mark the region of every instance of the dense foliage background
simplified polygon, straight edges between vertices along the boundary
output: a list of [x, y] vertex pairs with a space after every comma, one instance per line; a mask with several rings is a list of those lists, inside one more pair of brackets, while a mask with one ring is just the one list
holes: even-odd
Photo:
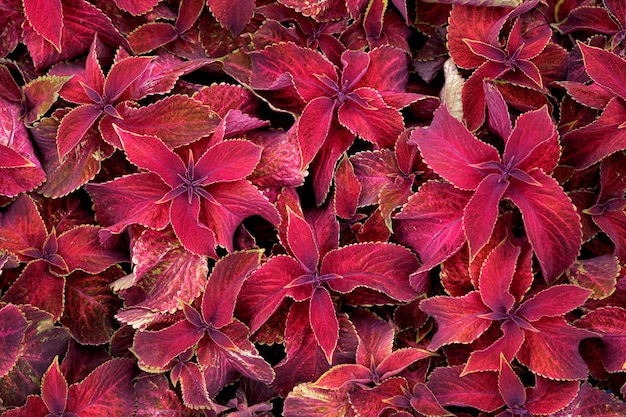
[[622, 0], [358, 0], [266, 1], [180, 0], [0, 0], [0, 412], [4, 416], [396, 416], [626, 416], [626, 286], [622, 266], [626, 260], [626, 3]]

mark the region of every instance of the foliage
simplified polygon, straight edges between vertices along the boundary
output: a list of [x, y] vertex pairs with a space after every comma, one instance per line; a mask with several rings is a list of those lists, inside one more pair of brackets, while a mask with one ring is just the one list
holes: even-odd
[[0, 412], [1, 416], [136, 417], [159, 415], [221, 417], [317, 416], [354, 417], [577, 415], [596, 417], [626, 415], [626, 279], [622, 268], [626, 259], [626, 10], [621, 0], [257, 0], [233, 1], [217, 0], [0, 0]]

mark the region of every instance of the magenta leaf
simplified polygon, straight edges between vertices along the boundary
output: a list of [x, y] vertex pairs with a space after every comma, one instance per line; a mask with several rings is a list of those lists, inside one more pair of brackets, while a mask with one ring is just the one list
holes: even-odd
[[479, 164], [499, 160], [499, 156], [497, 150], [491, 146], [478, 140], [465, 128], [461, 122], [451, 116], [447, 108], [443, 105], [435, 113], [432, 124], [428, 128], [416, 129], [413, 134], [411, 140], [418, 145], [425, 162], [437, 173], [457, 187], [467, 190], [475, 190], [485, 176], [482, 172], [473, 167]]
[[60, 320], [62, 324], [68, 328], [74, 339], [82, 344], [95, 345], [108, 343], [115, 331], [116, 325], [113, 317], [122, 304], [109, 287], [114, 280], [121, 277], [123, 273], [119, 268], [113, 267], [107, 270], [94, 275], [78, 272], [71, 274], [66, 280], [65, 308], [64, 313]]
[[509, 362], [502, 356], [501, 356], [499, 378], [498, 384], [502, 397], [509, 409], [519, 408], [525, 404], [526, 400], [526, 393], [523, 385], [519, 378], [512, 368]]
[[240, 2], [234, 3], [227, 0], [207, 0], [207, 3], [211, 11], [220, 24], [231, 32], [235, 36], [240, 34], [246, 26], [252, 17], [255, 5], [254, 1], [247, 0]]
[[[542, 186], [531, 185], [521, 181], [516, 181], [514, 186], [510, 187], [505, 194], [504, 199], [510, 199], [522, 212], [526, 232], [543, 272], [544, 278], [547, 282], [552, 282], [575, 261], [580, 247], [581, 231], [580, 219], [572, 203], [555, 180], [540, 170], [532, 170], [529, 175]], [[561, 237], [568, 236], [567, 240]]]
[[438, 324], [438, 330], [428, 346], [428, 349], [432, 351], [436, 350], [443, 345], [451, 343], [470, 343], [484, 333], [491, 324], [491, 320], [480, 317], [490, 310], [484, 305], [478, 292], [472, 292], [462, 297], [432, 297], [422, 301], [420, 304], [420, 309], [432, 316]]
[[59, 414], [65, 412], [68, 398], [68, 385], [66, 379], [59, 368], [58, 357], [56, 357], [46, 372], [43, 376], [42, 381], [42, 391], [41, 396], [48, 409], [52, 413]]
[[159, 2], [161, 0], [143, 0], [139, 1], [119, 0], [115, 0], [115, 4], [121, 9], [126, 11], [134, 15], [141, 15], [146, 13], [153, 9]]
[[13, 367], [16, 363], [19, 356], [23, 348], [23, 344], [27, 323], [24, 315], [15, 305], [7, 304], [0, 311], [0, 339], [4, 348], [0, 360], [0, 377], [4, 377]]
[[339, 335], [339, 324], [337, 320], [335, 308], [327, 288], [319, 287], [313, 293], [309, 302], [309, 314], [311, 327], [318, 343], [324, 352], [328, 362], [331, 363], [334, 351], [336, 347]]
[[320, 269], [320, 274], [338, 274], [340, 278], [329, 281], [329, 288], [342, 293], [348, 293], [358, 287], [366, 287], [382, 292], [399, 301], [410, 301], [418, 295], [409, 282], [409, 275], [415, 271], [419, 264], [414, 255], [404, 247], [398, 245], [383, 243], [364, 243], [344, 247], [331, 251], [323, 258]]
[[624, 339], [626, 335], [621, 325], [622, 320], [626, 317], [626, 310], [618, 307], [610, 306], [595, 310], [587, 314], [575, 323], [579, 327], [595, 332], [601, 337], [601, 348], [602, 360], [608, 372], [620, 372], [624, 370], [626, 362], [626, 351], [624, 348]]
[[206, 287], [202, 300], [202, 315], [206, 323], [212, 324], [216, 328], [220, 328], [232, 322], [236, 299], [244, 282], [254, 270], [258, 268], [261, 256], [261, 252], [257, 250], [242, 252], [236, 252], [228, 255], [220, 259], [214, 267], [207, 283]]
[[396, 226], [395, 233], [399, 241], [417, 252], [423, 264], [418, 270], [419, 272], [429, 270], [447, 259], [459, 250], [465, 241], [465, 237], [462, 220], [463, 216], [463, 210], [470, 198], [469, 193], [459, 190], [451, 185], [438, 182], [427, 182], [420, 189], [417, 194], [411, 197], [400, 213], [394, 217]]
[[137, 396], [137, 409], [135, 417], [151, 417], [156, 413], [166, 409], [182, 414], [186, 411], [180, 399], [174, 391], [170, 389], [168, 380], [164, 375], [159, 374], [138, 378], [135, 384], [134, 389]]
[[100, 415], [121, 416], [127, 415], [129, 410], [135, 410], [135, 397], [133, 393], [132, 379], [135, 373], [134, 361], [126, 359], [112, 359], [97, 368], [82, 381], [69, 387], [67, 410], [85, 417], [95, 417]]
[[51, 314], [27, 305], [18, 306], [27, 321], [27, 326], [24, 332], [24, 337], [21, 350], [13, 367], [7, 374], [0, 378], [0, 394], [4, 406], [19, 406], [25, 403], [28, 395], [38, 393], [41, 387], [40, 385], [42, 377], [56, 356], [65, 354], [68, 347], [69, 334], [67, 329], [53, 325], [55, 321]]
[[63, 17], [62, 4], [60, 0], [50, 0], [43, 2], [28, 0], [23, 0], [24, 11], [29, 23], [37, 33], [49, 42], [59, 52], [61, 52], [61, 39], [63, 28]]
[[429, 379], [427, 386], [435, 394], [437, 399], [442, 406], [461, 406], [472, 407], [487, 412], [492, 412], [504, 405], [504, 402], [498, 388], [498, 375], [493, 372], [482, 372], [474, 373], [461, 377], [459, 375], [462, 367], [458, 366], [449, 368], [438, 368], [434, 370]]

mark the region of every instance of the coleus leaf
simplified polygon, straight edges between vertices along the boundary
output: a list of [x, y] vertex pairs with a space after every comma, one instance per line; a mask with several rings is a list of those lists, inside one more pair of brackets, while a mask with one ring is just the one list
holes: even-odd
[[240, 34], [253, 16], [255, 1], [246, 0], [235, 4], [231, 2], [223, 0], [207, 0], [208, 6], [218, 22], [227, 29], [235, 36]]
[[20, 107], [0, 97], [0, 174], [0, 194], [12, 197], [24, 192], [32, 190], [45, 181], [45, 174], [37, 157], [26, 128], [20, 118]]
[[114, 267], [93, 275], [79, 272], [70, 275], [66, 281], [65, 310], [60, 322], [69, 329], [74, 339], [83, 344], [96, 345], [109, 342], [115, 331], [115, 325], [113, 317], [121, 306], [121, 301], [108, 286], [116, 279], [124, 275], [120, 268]]
[[45, 2], [40, 2], [29, 0], [23, 0], [24, 12], [29, 23], [35, 31], [53, 46], [59, 52], [61, 52], [61, 38], [63, 30], [63, 13], [61, 0], [49, 0]]
[[156, 413], [166, 409], [174, 411], [182, 414], [185, 412], [185, 408], [177, 394], [169, 388], [169, 383], [165, 375], [159, 374], [137, 378], [134, 388], [137, 398], [137, 404], [136, 417], [148, 417], [152, 416]]
[[[95, 33], [109, 45], [116, 46], [128, 46], [126, 39], [119, 33], [110, 20], [100, 9], [82, 0], [64, 0], [62, 6], [62, 24], [51, 29], [55, 31], [60, 29], [60, 47], [53, 46], [45, 37], [40, 35], [27, 20], [24, 26], [24, 41], [36, 66], [41, 69], [63, 60], [75, 58], [87, 51]], [[43, 21], [37, 21], [41, 23], [46, 20], [43, 16]], [[61, 6], [61, 2], [57, 2], [58, 6]], [[49, 19], [53, 16], [46, 15]], [[54, 18], [49, 21], [54, 23]]]
[[498, 375], [494, 372], [482, 372], [474, 373], [461, 377], [462, 366], [457, 366], [448, 368], [436, 368], [432, 373], [427, 384], [428, 388], [436, 395], [437, 399], [442, 406], [459, 406], [472, 407], [487, 412], [493, 412], [504, 405], [504, 402], [498, 388]]
[[125, 300], [125, 308], [120, 310], [116, 317], [122, 321], [132, 325], [137, 328], [144, 328], [154, 320], [158, 313], [173, 313], [181, 308], [179, 301], [190, 303], [197, 298], [206, 286], [207, 275], [209, 271], [206, 258], [187, 251], [178, 241], [170, 229], [161, 232], [147, 229], [141, 232], [134, 241], [131, 247], [134, 270], [129, 276], [120, 279], [112, 284], [113, 290], [120, 293]]
[[622, 372], [626, 367], [626, 353], [623, 342], [625, 335], [623, 330], [620, 324], [622, 319], [626, 316], [626, 311], [622, 308], [614, 306], [610, 306], [595, 310], [587, 314], [575, 323], [578, 327], [590, 330], [601, 336], [601, 348], [602, 360], [608, 372]]
[[24, 337], [21, 350], [16, 362], [12, 369], [0, 379], [0, 394], [4, 406], [22, 406], [26, 401], [28, 396], [39, 392], [42, 377], [52, 362], [55, 356], [62, 355], [67, 351], [69, 336], [67, 329], [53, 325], [55, 321], [51, 314], [27, 305], [17, 306], [25, 317], [28, 323], [24, 333]]
[[301, 415], [303, 412], [312, 417], [342, 417], [353, 413], [347, 394], [344, 390], [328, 390], [315, 387], [305, 383], [296, 386], [288, 395], [285, 400], [284, 409], [284, 413], [285, 417]]
[[4, 377], [14, 366], [23, 348], [23, 341], [27, 324], [24, 314], [14, 305], [8, 304], [0, 309], [0, 339], [4, 348], [0, 358], [0, 377]]
[[590, 383], [584, 382], [581, 386], [577, 396], [569, 405], [562, 410], [554, 414], [558, 417], [564, 417], [568, 415], [593, 415], [601, 417], [607, 417], [622, 414], [626, 411], [626, 405], [613, 394], [593, 387]]
[[42, 381], [42, 389], [41, 396], [43, 401], [50, 412], [57, 414], [63, 413], [66, 409], [68, 396], [68, 385], [66, 380], [60, 369], [57, 356], [55, 358], [46, 372], [43, 376]]
[[158, 4], [160, 0], [147, 0], [137, 1], [119, 0], [115, 0], [115, 4], [121, 9], [126, 11], [134, 15], [142, 15], [148, 12], [154, 8]]

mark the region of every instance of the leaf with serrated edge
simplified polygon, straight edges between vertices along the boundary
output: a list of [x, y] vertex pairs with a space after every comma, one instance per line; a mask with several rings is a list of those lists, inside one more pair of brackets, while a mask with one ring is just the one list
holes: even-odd
[[0, 377], [5, 376], [15, 364], [23, 348], [22, 345], [27, 324], [26, 320], [22, 312], [14, 305], [8, 304], [0, 309], [0, 340], [3, 348], [0, 354]]

